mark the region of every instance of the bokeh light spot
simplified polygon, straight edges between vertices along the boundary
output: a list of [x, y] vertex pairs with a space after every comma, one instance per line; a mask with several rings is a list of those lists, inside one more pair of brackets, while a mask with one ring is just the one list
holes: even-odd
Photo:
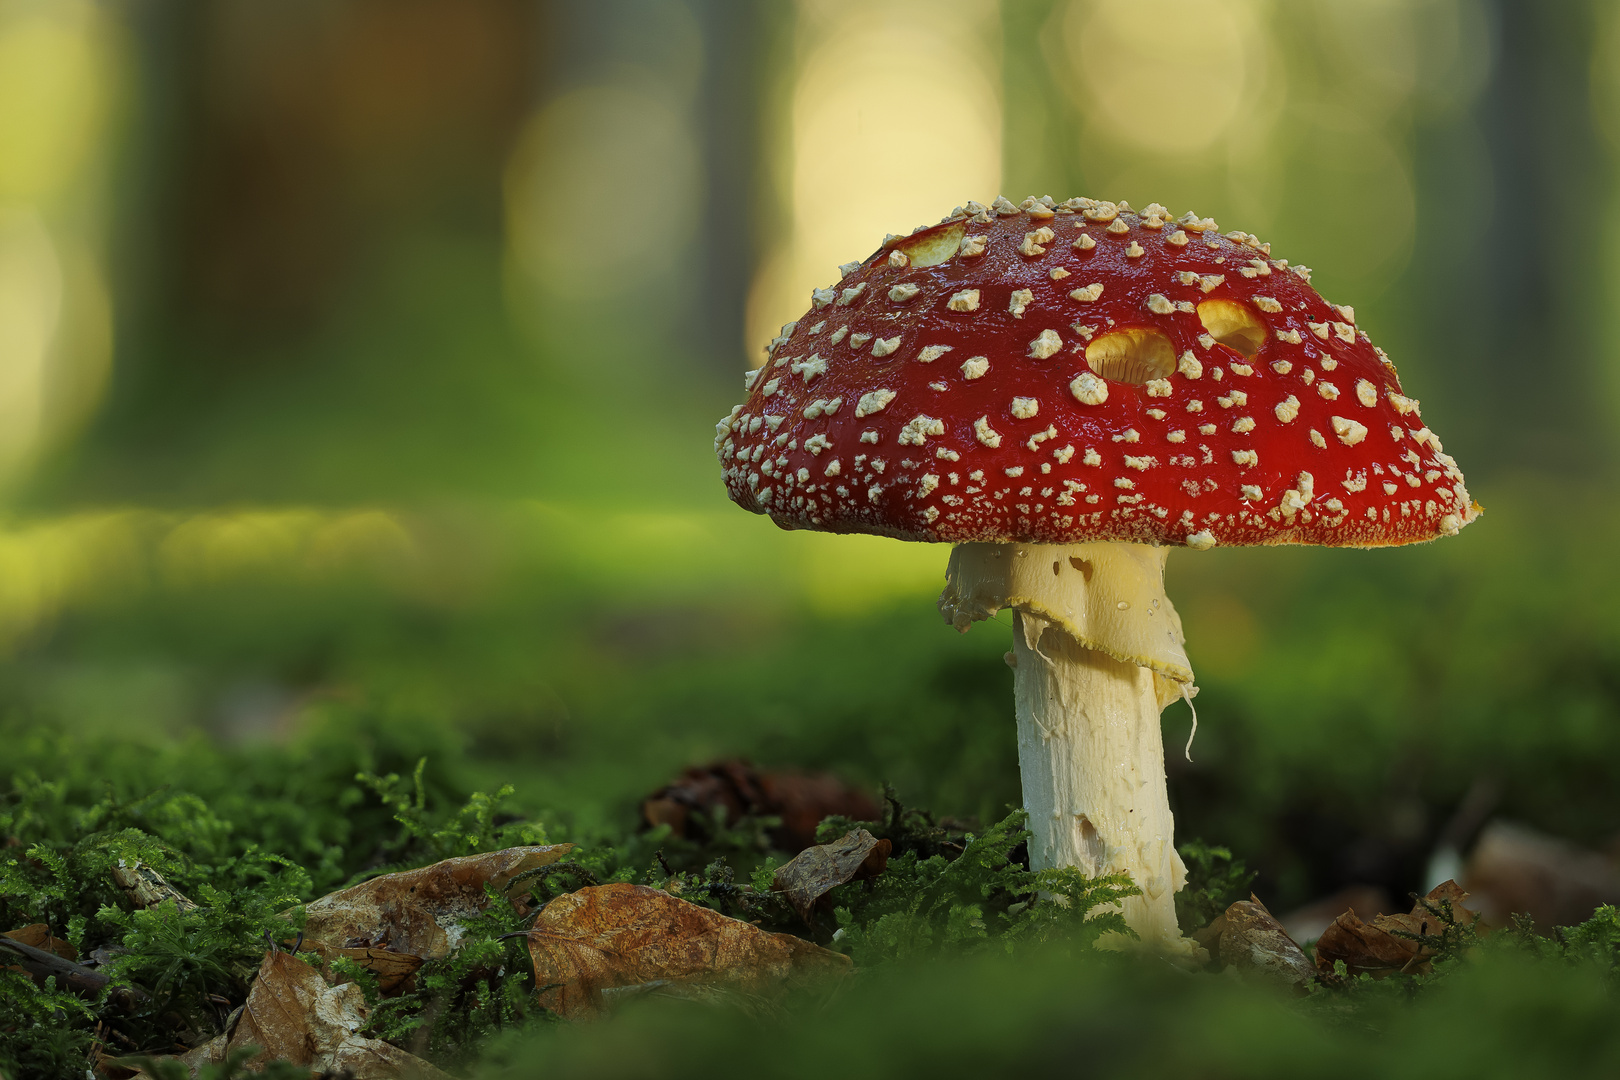
[[547, 104], [530, 120], [508, 167], [504, 186], [511, 253], [548, 293], [571, 300], [601, 297], [671, 275], [692, 237], [700, 216], [697, 203], [702, 171], [686, 114], [661, 98], [628, 84], [578, 89]]
[[753, 286], [746, 330], [752, 353], [785, 322], [804, 313], [812, 290], [836, 279], [836, 266], [874, 252], [887, 233], [907, 233], [920, 224], [932, 225], [968, 199], [990, 200], [999, 192], [1001, 148], [1000, 56], [996, 6], [983, 0], [882, 0], [876, 3], [840, 6], [804, 4], [800, 26], [811, 39], [792, 97], [792, 233], [780, 238]]
[[1068, 60], [1086, 112], [1122, 141], [1163, 152], [1188, 154], [1205, 150], [1226, 134], [1240, 114], [1247, 91], [1260, 74], [1264, 56], [1262, 35], [1247, 5], [1235, 0], [1075, 0], [1066, 11], [1061, 26]]

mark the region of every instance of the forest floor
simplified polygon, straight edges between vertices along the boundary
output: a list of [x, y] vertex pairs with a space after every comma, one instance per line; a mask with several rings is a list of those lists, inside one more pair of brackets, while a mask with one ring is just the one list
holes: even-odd
[[822, 774], [722, 762], [675, 776], [615, 830], [582, 831], [512, 809], [511, 793], [457, 790], [466, 761], [408, 760], [420, 747], [396, 730], [334, 726], [293, 747], [232, 753], [197, 739], [153, 750], [13, 729], [12, 789], [0, 804], [0, 986], [0, 1071], [8, 1077], [226, 1077], [266, 1067], [270, 1076], [700, 1076], [739, 1061], [774, 1075], [981, 1075], [990, 1070], [1049, 1070], [1077, 1060], [1160, 1075], [1294, 1075], [1305, 1061], [1314, 1075], [1591, 1075], [1620, 1058], [1620, 911], [1603, 906], [1579, 926], [1539, 929], [1528, 916], [1486, 927], [1454, 884], [1388, 912], [1343, 913], [1302, 948], [1249, 890], [1253, 877], [1229, 851], [1194, 841], [1182, 847], [1192, 878], [1177, 900], [1183, 928], [1205, 948], [1195, 963], [1173, 964], [1135, 948], [1112, 903], [1133, 890], [1128, 881], [1028, 870], [1019, 813], [988, 825], [937, 817]]

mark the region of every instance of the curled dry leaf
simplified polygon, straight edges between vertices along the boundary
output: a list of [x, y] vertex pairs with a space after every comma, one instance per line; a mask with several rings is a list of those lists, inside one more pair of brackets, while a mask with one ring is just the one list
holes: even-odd
[[869, 879], [886, 869], [892, 845], [888, 839], [878, 839], [865, 829], [854, 829], [830, 844], [811, 846], [774, 872], [773, 888], [783, 894], [805, 922], [809, 924], [812, 910], [817, 901], [832, 889], [857, 878]]
[[1343, 961], [1351, 975], [1367, 973], [1379, 978], [1394, 973], [1427, 973], [1435, 951], [1418, 938], [1440, 936], [1446, 928], [1445, 922], [1429, 910], [1449, 904], [1455, 926], [1470, 926], [1478, 919], [1476, 913], [1462, 905], [1468, 896], [1453, 880], [1438, 886], [1414, 905], [1411, 913], [1391, 916], [1381, 915], [1365, 923], [1351, 911], [1341, 914], [1316, 942], [1316, 963], [1319, 971], [1331, 973], [1337, 961]]
[[[220, 1065], [226, 1060], [232, 1036], [227, 1032], [180, 1054], [158, 1056], [157, 1061], [175, 1061], [185, 1066], [194, 1079], [204, 1066]], [[143, 1067], [133, 1070], [119, 1063], [138, 1064], [141, 1058], [114, 1058], [104, 1055], [98, 1064], [98, 1073], [107, 1080], [116, 1080], [135, 1075], [147, 1077], [154, 1075], [150, 1069]]]
[[78, 961], [78, 952], [71, 943], [51, 935], [48, 924], [35, 923], [0, 935], [25, 945], [48, 952], [70, 961]]
[[1278, 917], [1278, 921], [1295, 941], [1303, 943], [1316, 941], [1341, 913], [1353, 909], [1366, 918], [1398, 910], [1388, 891], [1381, 886], [1359, 883], [1346, 886], [1330, 894], [1320, 897]]
[[1244, 975], [1255, 975], [1296, 985], [1304, 984], [1316, 974], [1312, 965], [1301, 948], [1286, 932], [1261, 901], [1251, 893], [1250, 900], [1234, 902], [1207, 927], [1193, 936], [1224, 964]]
[[385, 995], [391, 995], [403, 989], [409, 989], [408, 982], [425, 961], [423, 957], [376, 947], [356, 948], [330, 948], [319, 946], [309, 949], [329, 960], [342, 958], [350, 960], [377, 977], [379, 991]]
[[94, 1063], [93, 1069], [86, 1072], [87, 1080], [94, 1078], [101, 1080], [134, 1080], [138, 1077], [150, 1076], [149, 1072], [141, 1066], [141, 1059], [115, 1056], [106, 1052], [99, 1043], [91, 1051], [91, 1059]]
[[414, 870], [384, 875], [317, 900], [306, 906], [305, 946], [324, 955], [347, 955], [371, 968], [370, 954], [376, 951], [381, 974], [398, 970], [399, 962], [383, 953], [423, 959], [438, 959], [453, 953], [461, 937], [460, 923], [482, 911], [487, 906], [486, 883], [503, 891], [519, 874], [551, 864], [572, 849], [572, 844], [520, 847], [450, 859]]
[[1396, 916], [1378, 916], [1370, 923], [1364, 922], [1350, 911], [1342, 914], [1323, 933], [1317, 942], [1316, 955], [1318, 969], [1323, 972], [1331, 972], [1336, 961], [1343, 961], [1351, 975], [1366, 973], [1382, 976], [1394, 972], [1422, 969], [1412, 965], [1420, 949], [1416, 941], [1392, 936], [1390, 929], [1406, 929], [1395, 922]]
[[645, 886], [622, 883], [585, 888], [555, 899], [543, 909], [528, 937], [540, 1004], [569, 1020], [592, 1019], [604, 1012], [604, 992], [658, 982], [720, 988], [763, 996], [801, 982], [848, 973], [850, 959], [791, 935], [772, 933]]
[[771, 834], [773, 844], [785, 851], [798, 852], [814, 844], [817, 825], [827, 816], [836, 815], [858, 820], [877, 820], [882, 810], [869, 793], [850, 786], [832, 774], [761, 770], [749, 762], [736, 759], [686, 769], [677, 780], [644, 799], [641, 808], [646, 826], [669, 825], [676, 834], [695, 840], [705, 839], [698, 813], [712, 822], [723, 820], [732, 823], [745, 816], [778, 816], [783, 823]]
[[226, 1032], [182, 1054], [176, 1056], [176, 1060], [186, 1065], [194, 1077], [202, 1066], [223, 1064], [229, 1049], [231, 1035]]
[[418, 1076], [424, 1080], [449, 1080], [448, 1075], [417, 1057], [390, 1044], [359, 1034], [369, 1016], [361, 989], [351, 982], [330, 987], [314, 969], [286, 952], [270, 951], [265, 956], [228, 1047], [229, 1052], [255, 1045], [264, 1051], [254, 1062], [282, 1059], [328, 1073], [346, 1072], [356, 1080], [394, 1080]]

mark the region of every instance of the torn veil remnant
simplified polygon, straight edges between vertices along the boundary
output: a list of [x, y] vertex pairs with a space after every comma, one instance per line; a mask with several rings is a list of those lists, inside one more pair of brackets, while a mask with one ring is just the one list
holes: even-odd
[[[748, 379], [749, 397], [718, 424], [715, 445], [731, 499], [783, 526], [957, 543], [939, 609], [960, 630], [1002, 607], [1014, 608], [1020, 755], [1035, 865], [1130, 871], [1144, 895], [1125, 901], [1126, 919], [1142, 938], [1170, 951], [1192, 951], [1177, 932], [1171, 899], [1185, 875], [1173, 848], [1157, 716], [1164, 703], [1193, 693], [1178, 620], [1162, 585], [1168, 546], [1312, 544], [1366, 548], [1426, 541], [1457, 532], [1479, 514], [1460, 473], [1401, 386], [1393, 364], [1356, 326], [1352, 309], [1329, 304], [1310, 287], [1310, 270], [1271, 257], [1270, 246], [1241, 231], [1220, 235], [1211, 219], [1082, 198], [1060, 204], [1035, 198], [956, 211], [939, 225], [890, 240], [840, 281], [840, 320], [855, 338], [884, 340], [881, 356], [815, 335], [812, 318], [789, 325], [769, 347], [763, 376]], [[816, 369], [814, 387], [777, 374]], [[957, 368], [933, 362], [947, 353], [971, 358]], [[816, 407], [835, 399], [856, 408]]]

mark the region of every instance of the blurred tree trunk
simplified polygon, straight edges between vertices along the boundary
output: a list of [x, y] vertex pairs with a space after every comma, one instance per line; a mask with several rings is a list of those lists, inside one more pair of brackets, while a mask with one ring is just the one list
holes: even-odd
[[1590, 93], [1595, 0], [1494, 0], [1486, 5], [1495, 53], [1491, 77], [1474, 110], [1490, 173], [1476, 215], [1457, 205], [1453, 192], [1470, 187], [1470, 178], [1451, 174], [1466, 158], [1453, 152], [1455, 132], [1420, 130], [1416, 143], [1421, 255], [1406, 279], [1428, 299], [1425, 310], [1412, 312], [1435, 356], [1446, 363], [1441, 382], [1453, 403], [1447, 410], [1450, 448], [1466, 447], [1470, 469], [1587, 471], [1603, 442], [1600, 394], [1580, 390], [1599, 386], [1597, 364], [1607, 359], [1599, 343], [1609, 321], [1601, 291], [1606, 258], [1599, 231], [1613, 181], [1601, 156]]
[[1062, 0], [1002, 0], [1001, 13], [1003, 44], [1003, 88], [1002, 193], [1017, 202], [1029, 195], [1050, 195], [1060, 201], [1079, 195], [1106, 197], [1097, 192], [1082, 189], [1086, 179], [1078, 174], [1071, 146], [1081, 125], [1069, 95], [1059, 83], [1048, 57], [1046, 36], [1055, 15], [1061, 15]]
[[686, 328], [695, 350], [728, 382], [737, 377], [739, 351], [750, 355], [765, 343], [744, 343], [747, 301], [752, 277], [769, 247], [768, 237], [786, 226], [787, 208], [778, 204], [778, 189], [769, 176], [775, 140], [784, 137], [780, 129], [790, 124], [793, 7], [785, 3], [758, 3], [753, 0], [696, 0], [694, 5], [705, 42], [705, 69], [697, 106], [707, 177], [701, 245], [705, 285], [695, 324]]
[[[530, 102], [544, 38], [534, 28], [545, 7], [520, 0], [359, 0], [347, 3], [301, 2], [137, 5], [130, 11], [142, 92], [130, 139], [135, 198], [124, 206], [122, 294], [134, 309], [124, 356], [142, 369], [124, 375], [165, 385], [175, 366], [198, 362], [213, 370], [242, 363], [255, 344], [300, 338], [330, 315], [357, 274], [403, 230], [435, 227], [499, 237], [501, 165]], [[177, 338], [207, 341], [199, 352], [171, 347]]]

